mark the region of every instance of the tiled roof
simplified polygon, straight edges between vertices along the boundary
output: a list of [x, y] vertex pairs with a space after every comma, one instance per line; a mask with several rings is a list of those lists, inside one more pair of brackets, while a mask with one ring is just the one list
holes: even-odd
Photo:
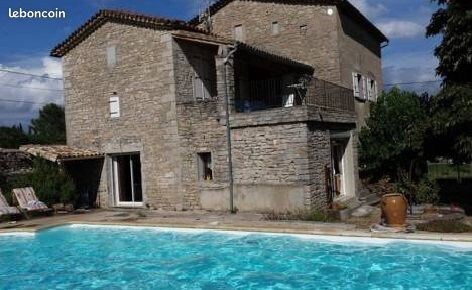
[[101, 10], [97, 13], [84, 24], [76, 30], [64, 41], [51, 50], [50, 55], [56, 57], [62, 57], [68, 52], [80, 43], [101, 26], [107, 22], [113, 22], [148, 28], [170, 30], [178, 29], [199, 32], [204, 32], [204, 31], [182, 20], [174, 20], [160, 17], [150, 16], [122, 10]]
[[20, 147], [20, 150], [36, 156], [39, 156], [50, 161], [54, 162], [58, 162], [76, 160], [81, 160], [102, 158], [103, 154], [93, 150], [72, 147], [64, 145], [25, 145]]
[[[242, 1], [273, 2], [278, 2], [288, 4], [299, 4], [316, 5], [314, 4], [323, 5], [335, 5], [344, 11], [349, 15], [358, 21], [362, 24], [374, 35], [382, 42], [388, 41], [387, 37], [369, 20], [355, 7], [347, 0], [239, 0]], [[209, 8], [211, 16], [228, 4], [235, 0], [218, 0], [213, 4]], [[195, 25], [199, 23], [199, 15], [189, 21], [189, 23]]]

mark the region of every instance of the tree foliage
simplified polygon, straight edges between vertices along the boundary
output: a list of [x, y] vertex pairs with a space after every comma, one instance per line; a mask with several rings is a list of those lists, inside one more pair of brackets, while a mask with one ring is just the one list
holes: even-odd
[[371, 176], [378, 178], [388, 174], [394, 181], [405, 180], [411, 180], [416, 177], [424, 164], [425, 160], [424, 151], [424, 138], [426, 129], [426, 121], [427, 117], [426, 110], [417, 94], [403, 91], [395, 88], [388, 92], [381, 95], [376, 103], [372, 104], [370, 117], [367, 121], [367, 126], [362, 129], [360, 133], [360, 163], [365, 172]]
[[75, 187], [72, 179], [61, 167], [54, 163], [38, 157], [33, 158], [32, 172], [26, 175], [18, 177], [17, 179], [12, 182], [12, 188], [33, 187], [40, 200], [50, 205], [54, 203], [62, 202], [69, 203], [75, 203]]
[[38, 118], [31, 120], [31, 124], [30, 128], [32, 136], [33, 143], [42, 144], [64, 144], [66, 141], [66, 134], [65, 119], [64, 108], [55, 104], [47, 104], [40, 110]]
[[436, 155], [451, 158], [455, 163], [472, 162], [472, 156], [472, 0], [456, 0], [452, 1], [442, 0], [431, 0], [438, 4], [439, 8], [433, 15], [427, 30], [427, 36], [430, 37], [438, 35], [442, 35], [442, 42], [434, 51], [439, 60], [437, 72], [444, 80], [441, 92], [432, 98], [430, 115], [431, 129], [431, 140], [434, 145], [431, 151]]
[[17, 126], [7, 127], [0, 127], [0, 148], [17, 148], [21, 145], [23, 145], [29, 143], [29, 139], [28, 135], [26, 135], [22, 128], [21, 124]]
[[452, 1], [446, 0], [431, 0], [438, 4], [439, 8], [433, 15], [427, 29], [427, 36], [432, 37], [441, 34], [443, 38], [441, 43], [435, 50], [435, 54], [439, 60], [439, 65], [437, 69], [437, 73], [444, 78], [446, 84], [460, 83], [458, 84], [470, 83], [472, 78], [472, 1], [468, 0], [456, 0]]

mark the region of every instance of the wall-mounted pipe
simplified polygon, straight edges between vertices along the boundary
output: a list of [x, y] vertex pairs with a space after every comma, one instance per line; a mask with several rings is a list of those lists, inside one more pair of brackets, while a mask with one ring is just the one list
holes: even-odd
[[232, 153], [231, 131], [230, 124], [230, 116], [229, 109], [230, 111], [229, 96], [228, 77], [228, 70], [227, 68], [229, 64], [229, 59], [233, 58], [234, 54], [237, 50], [237, 46], [234, 46], [228, 53], [224, 59], [224, 75], [225, 97], [225, 107], [226, 129], [227, 140], [228, 162], [228, 168], [229, 188], [230, 198], [229, 196], [230, 205], [230, 209], [231, 213], [235, 213], [234, 202], [234, 184], [233, 176]]

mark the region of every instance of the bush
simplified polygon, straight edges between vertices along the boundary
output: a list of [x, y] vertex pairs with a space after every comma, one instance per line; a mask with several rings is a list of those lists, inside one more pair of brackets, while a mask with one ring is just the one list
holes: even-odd
[[440, 198], [439, 193], [439, 187], [435, 180], [431, 179], [433, 178], [425, 177], [427, 178], [423, 178], [415, 187], [415, 191], [414, 194], [416, 202], [421, 203], [429, 203], [436, 204], [438, 203]]
[[12, 188], [29, 187], [33, 187], [39, 200], [43, 201], [49, 205], [60, 202], [67, 203], [75, 203], [75, 187], [71, 177], [65, 173], [63, 169], [56, 164], [38, 157], [33, 159], [32, 173], [20, 177], [12, 181]]

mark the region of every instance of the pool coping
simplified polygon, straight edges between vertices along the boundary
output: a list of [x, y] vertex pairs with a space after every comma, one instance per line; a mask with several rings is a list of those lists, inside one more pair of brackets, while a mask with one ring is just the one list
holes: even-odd
[[472, 246], [472, 234], [466, 234], [426, 233], [428, 232], [410, 233], [389, 233], [367, 232], [351, 230], [337, 231], [329, 231], [322, 229], [312, 229], [310, 230], [293, 228], [261, 227], [237, 226], [233, 225], [222, 225], [178, 223], [150, 223], [116, 222], [110, 222], [76, 221], [71, 221], [56, 222], [48, 225], [39, 226], [35, 228], [22, 228], [0, 229], [0, 235], [7, 234], [7, 235], [28, 233], [33, 234], [45, 230], [56, 227], [71, 225], [87, 225], [110, 226], [143, 227], [147, 227], [177, 229], [195, 229], [217, 231], [235, 232], [256, 233], [279, 234], [302, 235], [354, 238], [365, 238], [380, 239], [399, 240], [425, 242], [449, 242], [470, 243]]

